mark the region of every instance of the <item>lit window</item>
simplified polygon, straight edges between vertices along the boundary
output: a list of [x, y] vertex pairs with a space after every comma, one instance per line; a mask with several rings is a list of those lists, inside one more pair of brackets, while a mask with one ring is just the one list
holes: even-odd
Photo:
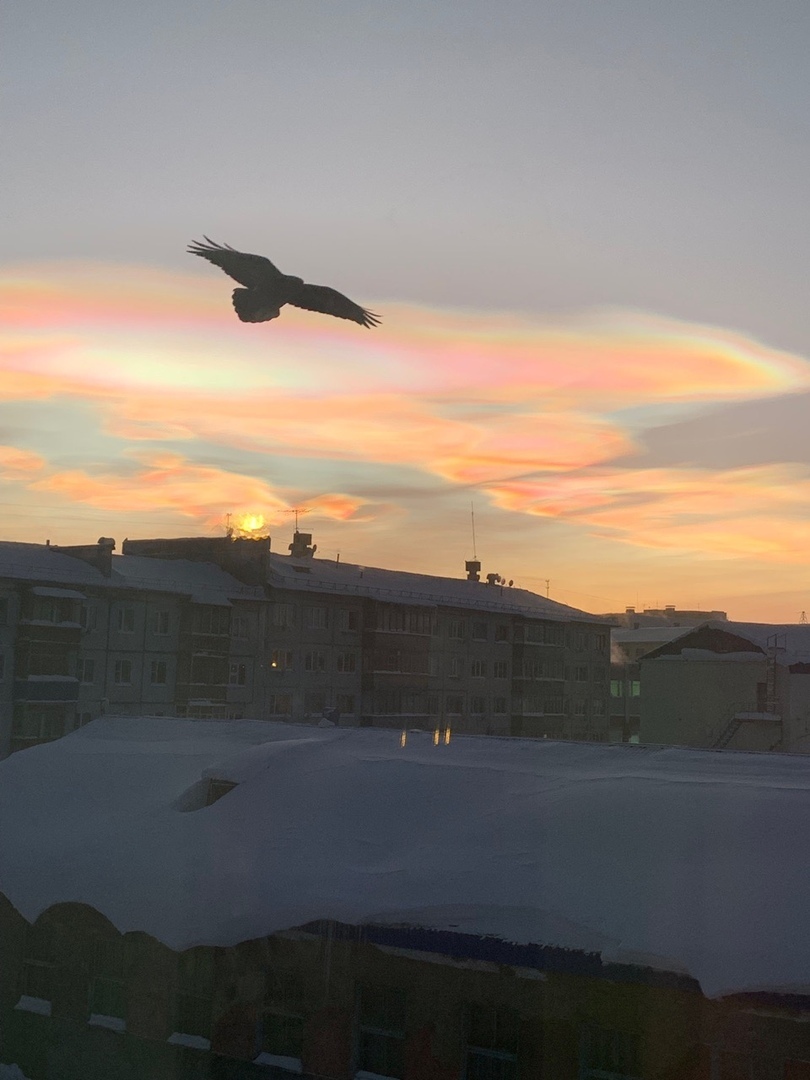
[[610, 689], [611, 697], [615, 698], [619, 698], [623, 696], [623, 686], [621, 680], [611, 680]]

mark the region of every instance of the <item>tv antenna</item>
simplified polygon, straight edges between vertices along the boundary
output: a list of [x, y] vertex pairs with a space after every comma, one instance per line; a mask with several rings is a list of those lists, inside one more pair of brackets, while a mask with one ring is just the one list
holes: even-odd
[[298, 532], [298, 520], [299, 514], [303, 514], [310, 512], [310, 508], [295, 507], [295, 508], [286, 509], [281, 512], [284, 513], [290, 513], [295, 515], [295, 531]]
[[799, 617], [799, 624], [808, 624], [808, 617], [806, 611], [802, 610]]
[[474, 560], [477, 559], [476, 542], [475, 526], [474, 511], [474, 505], [471, 499], [471, 522], [472, 532], [473, 552], [473, 556]]

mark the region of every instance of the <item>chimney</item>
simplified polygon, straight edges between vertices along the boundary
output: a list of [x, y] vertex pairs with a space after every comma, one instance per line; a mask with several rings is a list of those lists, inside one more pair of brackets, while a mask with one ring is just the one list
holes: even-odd
[[635, 607], [633, 606], [628, 606], [627, 605], [625, 613], [629, 615], [635, 614]]
[[467, 561], [466, 560], [465, 567], [467, 574], [467, 580], [479, 582], [480, 578], [481, 563], [477, 560]]
[[116, 546], [115, 539], [106, 537], [100, 537], [95, 545], [76, 545], [66, 546], [48, 545], [51, 550], [79, 559], [99, 570], [106, 577], [110, 577], [112, 568], [112, 553]]
[[296, 530], [294, 534], [293, 541], [288, 547], [290, 552], [290, 556], [294, 558], [312, 558], [317, 549], [317, 545], [311, 545], [312, 533], [302, 533]]

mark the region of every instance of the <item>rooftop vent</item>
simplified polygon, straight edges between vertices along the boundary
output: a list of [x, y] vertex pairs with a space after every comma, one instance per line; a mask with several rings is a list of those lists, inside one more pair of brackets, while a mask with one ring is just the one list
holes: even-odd
[[466, 561], [465, 566], [467, 574], [467, 580], [474, 581], [480, 581], [481, 562], [477, 560], [473, 560], [471, 561]]

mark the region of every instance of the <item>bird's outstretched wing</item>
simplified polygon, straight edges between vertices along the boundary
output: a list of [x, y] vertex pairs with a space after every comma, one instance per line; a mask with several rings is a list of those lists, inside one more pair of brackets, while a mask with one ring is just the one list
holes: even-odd
[[354, 321], [367, 328], [380, 324], [380, 317], [356, 304], [337, 291], [329, 287], [310, 284], [304, 284], [288, 302], [293, 305], [304, 309]]
[[262, 256], [240, 252], [227, 245], [217, 244], [204, 235], [206, 243], [196, 242], [189, 245], [188, 252], [204, 258], [220, 268], [231, 277], [249, 289], [273, 284], [277, 279], [283, 276], [270, 260]]

